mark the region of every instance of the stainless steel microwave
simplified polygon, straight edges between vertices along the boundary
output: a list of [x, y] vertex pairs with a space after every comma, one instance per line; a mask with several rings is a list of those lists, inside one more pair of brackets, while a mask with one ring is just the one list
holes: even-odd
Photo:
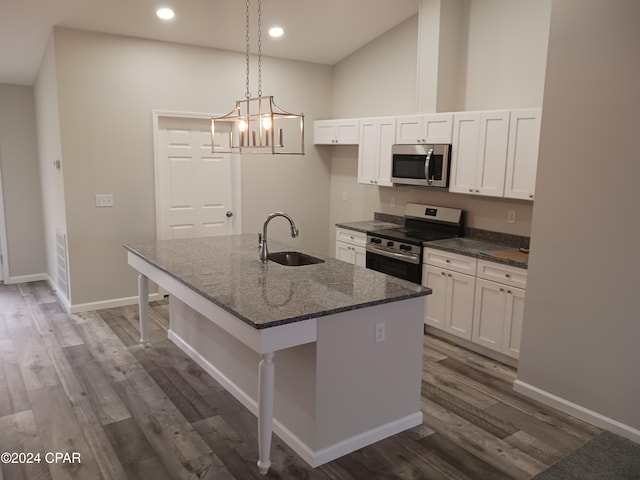
[[451, 144], [417, 144], [401, 145], [392, 145], [392, 182], [396, 184], [404, 184], [443, 188], [448, 187], [450, 164], [450, 156]]

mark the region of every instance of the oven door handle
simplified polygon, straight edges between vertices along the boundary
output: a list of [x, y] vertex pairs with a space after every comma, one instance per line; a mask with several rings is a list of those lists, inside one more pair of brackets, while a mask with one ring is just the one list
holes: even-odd
[[394, 252], [382, 249], [371, 245], [367, 245], [366, 248], [367, 252], [376, 254], [413, 264], [420, 264], [421, 260], [419, 255], [413, 254], [406, 254]]
[[427, 182], [427, 185], [431, 185], [432, 181], [430, 177], [430, 161], [434, 150], [431, 147], [428, 152], [426, 156], [425, 163], [425, 178]]

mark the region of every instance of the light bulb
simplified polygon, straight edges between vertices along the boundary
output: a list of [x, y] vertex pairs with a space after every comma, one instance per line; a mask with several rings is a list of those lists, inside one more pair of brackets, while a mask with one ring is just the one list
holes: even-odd
[[262, 121], [262, 123], [263, 129], [268, 130], [272, 127], [271, 117], [264, 117]]
[[239, 123], [238, 127], [240, 132], [243, 132], [247, 131], [247, 124], [245, 120], [240, 120]]

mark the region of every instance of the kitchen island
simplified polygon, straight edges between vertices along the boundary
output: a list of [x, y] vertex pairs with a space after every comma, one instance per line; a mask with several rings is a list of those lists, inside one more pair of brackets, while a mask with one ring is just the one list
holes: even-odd
[[[259, 261], [256, 234], [130, 243], [126, 245], [129, 265], [138, 271], [141, 343], [148, 343], [147, 329], [148, 279], [170, 293], [170, 321], [169, 338], [258, 417], [259, 468], [262, 474], [268, 471], [272, 430], [311, 466], [317, 466], [421, 423], [422, 337], [426, 288], [337, 260], [320, 256], [322, 263], [294, 267]], [[270, 239], [271, 251], [291, 250], [288, 245]]]

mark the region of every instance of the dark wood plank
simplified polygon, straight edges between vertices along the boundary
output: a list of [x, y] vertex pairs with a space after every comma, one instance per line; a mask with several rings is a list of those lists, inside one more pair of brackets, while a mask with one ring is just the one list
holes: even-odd
[[67, 463], [52, 463], [48, 465], [53, 478], [68, 479], [85, 479], [89, 478], [100, 479], [104, 478], [99, 469], [94, 456], [68, 400], [61, 386], [53, 386], [29, 392], [32, 403], [34, 416], [45, 452], [63, 452], [71, 454], [76, 453], [80, 454], [81, 462]]
[[440, 433], [436, 433], [427, 437], [420, 441], [421, 446], [431, 454], [454, 466], [458, 470], [466, 475], [471, 479], [478, 480], [506, 480], [513, 477], [483, 461], [472, 453], [453, 442]]
[[[43, 459], [46, 453], [40, 438], [40, 437], [32, 410], [25, 410], [15, 414], [14, 417], [16, 427], [21, 448], [20, 452], [24, 452], [39, 453]], [[51, 478], [51, 473], [46, 462], [39, 463], [28, 463], [23, 465], [23, 469], [25, 473], [25, 477], [30, 480], [45, 480]]]
[[262, 478], [257, 469], [252, 468], [255, 464], [257, 457], [257, 449], [252, 446], [246, 444], [246, 441], [229, 426], [221, 416], [215, 416], [194, 422], [193, 425], [196, 430], [219, 459], [233, 478], [258, 480]]
[[20, 367], [14, 345], [11, 339], [0, 340], [0, 417], [6, 415], [11, 414], [30, 409], [30, 404], [25, 384], [21, 372]]
[[423, 399], [422, 410], [426, 423], [452, 441], [460, 445], [469, 452], [515, 479], [526, 480], [546, 469], [545, 465], [521, 451], [433, 402], [427, 399]]
[[84, 343], [75, 326], [68, 315], [63, 313], [61, 314], [50, 315], [50, 324], [58, 342], [61, 347], [67, 347], [80, 345]]
[[[0, 418], [0, 443], [0, 452], [24, 452], [23, 447], [20, 441], [19, 435], [14, 415], [5, 415]], [[15, 480], [22, 480], [27, 479], [24, 465], [17, 463], [4, 463], [0, 465], [0, 479]]]
[[543, 439], [547, 444], [561, 452], [570, 452], [576, 449], [585, 443], [585, 441], [564, 431], [530, 416], [517, 409], [505, 404], [497, 404], [487, 409], [487, 413], [500, 418], [505, 422], [511, 424], [514, 431], [523, 431], [538, 439]]
[[133, 478], [161, 480], [170, 480], [171, 476], [164, 467], [158, 452], [154, 450], [134, 420], [131, 418], [109, 424], [104, 427], [110, 442], [118, 456], [128, 478]]
[[444, 408], [454, 414], [498, 438], [503, 439], [514, 433], [518, 430], [512, 423], [504, 422], [498, 415], [491, 415], [490, 410], [478, 408], [466, 402], [462, 399], [439, 388], [438, 386], [427, 384], [423, 382], [422, 394], [423, 398], [428, 399]]
[[458, 470], [454, 466], [443, 461], [423, 448], [418, 443], [406, 438], [395, 436], [374, 444], [372, 449], [389, 465], [388, 469], [400, 478], [405, 480], [425, 478], [436, 480], [472, 480]]
[[82, 389], [82, 394], [90, 404], [97, 417], [97, 421], [102, 425], [118, 422], [132, 417], [113, 387], [112, 383], [107, 377], [97, 362], [92, 361], [76, 365], [72, 368], [77, 378]]
[[503, 440], [546, 465], [551, 466], [564, 457], [564, 454], [550, 445], [546, 436], [544, 441], [531, 435], [524, 431], [518, 431]]
[[448, 374], [447, 370], [440, 368], [439, 363], [434, 363], [426, 360], [423, 364], [423, 382], [429, 385], [431, 385], [460, 399], [466, 403], [479, 409], [483, 409], [496, 404], [498, 400], [484, 392], [478, 389], [459, 381], [454, 377]]
[[105, 309], [97, 312], [98, 316], [110, 327], [113, 332], [124, 345], [127, 346], [138, 345], [140, 336], [138, 331], [126, 319], [122, 312], [117, 309]]
[[[212, 452], [206, 444], [175, 406], [149, 376], [141, 366], [127, 371], [127, 379], [119, 382], [114, 382], [114, 387], [146, 438], [156, 451], [163, 452], [161, 459], [165, 467], [173, 478], [188, 479], [195, 479], [194, 468], [189, 462], [209, 458]], [[200, 466], [197, 470], [207, 467]]]
[[171, 368], [177, 371], [187, 383], [201, 395], [207, 395], [214, 392], [224, 391], [223, 387], [198, 365], [191, 360], [186, 354], [179, 349], [167, 338], [157, 343], [153, 343], [152, 348], [130, 348], [130, 350], [137, 359], [143, 357], [153, 362], [159, 367], [164, 367]]
[[137, 353], [136, 357], [147, 372], [155, 381], [165, 394], [188, 421], [193, 422], [212, 416], [217, 415], [217, 410], [190, 385], [174, 368], [165, 366], [160, 366], [146, 356], [147, 349], [140, 349]]

